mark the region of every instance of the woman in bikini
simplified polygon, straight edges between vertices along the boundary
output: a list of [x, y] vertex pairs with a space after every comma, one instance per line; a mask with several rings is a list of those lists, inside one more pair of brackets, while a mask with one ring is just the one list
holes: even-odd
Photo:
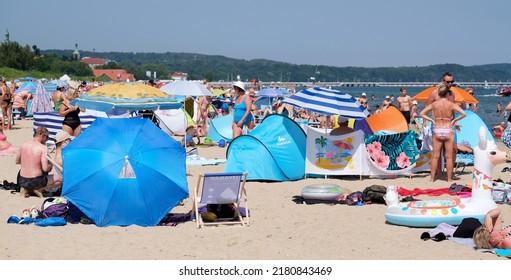
[[68, 93], [62, 103], [59, 110], [59, 115], [64, 117], [62, 129], [67, 132], [72, 136], [76, 137], [80, 134], [82, 130], [81, 123], [79, 116], [79, 112], [85, 112], [85, 108], [79, 108], [77, 103], [76, 105], [71, 105], [71, 101], [78, 96], [79, 92], [75, 91], [74, 93]]
[[[433, 157], [431, 161], [431, 176], [430, 181], [434, 182], [436, 178], [436, 171], [442, 149], [448, 151], [452, 151], [454, 148], [454, 126], [457, 121], [465, 117], [466, 113], [456, 104], [450, 101], [446, 98], [450, 90], [447, 86], [442, 85], [439, 87], [438, 94], [439, 98], [424, 109], [419, 115], [424, 119], [433, 123]], [[452, 159], [453, 153], [445, 153], [447, 172], [447, 181], [451, 182], [453, 175], [453, 163]], [[428, 114], [431, 110], [434, 118], [430, 118]], [[455, 112], [459, 112], [459, 116], [454, 118]]]
[[[1, 111], [2, 117], [1, 115], [2, 127], [6, 126], [5, 127], [7, 130], [11, 129], [12, 121], [12, 97], [13, 97], [10, 89], [7, 85], [4, 80], [0, 80], [1, 94], [0, 99]], [[5, 122], [5, 118], [7, 119], [7, 123]]]
[[474, 231], [473, 240], [475, 244], [477, 249], [490, 249], [494, 248], [507, 249], [511, 249], [511, 225], [502, 228], [502, 219], [501, 210], [498, 208], [490, 211], [486, 214], [484, 219], [484, 223]]

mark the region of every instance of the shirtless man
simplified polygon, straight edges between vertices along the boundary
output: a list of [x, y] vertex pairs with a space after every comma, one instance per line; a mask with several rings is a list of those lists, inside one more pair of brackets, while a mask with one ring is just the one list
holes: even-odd
[[337, 135], [341, 135], [348, 134], [354, 131], [353, 129], [348, 126], [349, 120], [348, 118], [341, 116], [339, 116], [337, 120], [339, 127], [335, 128], [336, 129], [331, 130], [330, 135], [334, 136]]
[[411, 109], [413, 106], [411, 97], [407, 95], [407, 92], [405, 87], [401, 87], [400, 90], [401, 95], [397, 99], [398, 104], [398, 108], [401, 112], [405, 118], [407, 122], [407, 124], [410, 124], [411, 113]]
[[18, 183], [21, 186], [20, 193], [23, 198], [33, 193], [39, 197], [43, 197], [41, 192], [45, 187], [54, 182], [49, 182], [47, 174], [52, 170], [52, 164], [48, 161], [47, 156], [48, 150], [45, 144], [48, 139], [49, 131], [44, 127], [39, 126], [35, 131], [33, 139], [22, 144], [20, 151], [17, 155], [16, 160], [16, 164], [21, 164], [21, 169], [19, 174]]
[[[443, 73], [441, 83], [445, 85], [450, 89], [454, 82], [454, 79], [452, 74], [448, 72]], [[425, 106], [426, 107], [435, 101], [439, 99], [438, 91], [438, 87], [432, 91], [427, 100]], [[454, 139], [454, 143], [455, 143], [453, 151], [454, 155], [450, 158], [453, 162], [453, 166], [455, 166], [456, 155], [457, 151], [456, 140], [456, 131], [459, 131], [459, 125], [455, 125], [454, 134], [455, 134]], [[455, 103], [455, 96], [453, 91], [449, 91], [446, 97], [446, 99], [454, 103]], [[437, 166], [436, 174], [442, 174], [441, 170], [441, 166], [440, 162]], [[454, 175], [453, 176], [452, 180], [457, 180], [460, 178]], [[428, 122], [424, 121], [423, 124], [424, 128]]]

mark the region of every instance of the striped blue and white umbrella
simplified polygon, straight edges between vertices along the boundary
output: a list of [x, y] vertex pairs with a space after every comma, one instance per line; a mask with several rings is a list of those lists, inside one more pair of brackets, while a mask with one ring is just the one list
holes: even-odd
[[283, 102], [294, 106], [304, 108], [313, 112], [329, 116], [330, 115], [339, 115], [350, 118], [361, 119], [368, 117], [369, 113], [366, 108], [362, 105], [351, 95], [335, 90], [318, 87], [305, 89], [284, 99]]

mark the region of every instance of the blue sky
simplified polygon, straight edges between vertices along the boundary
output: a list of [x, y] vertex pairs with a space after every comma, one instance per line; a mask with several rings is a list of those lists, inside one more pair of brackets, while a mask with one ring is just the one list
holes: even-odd
[[36, 45], [41, 49], [74, 49], [75, 42], [83, 50], [135, 52], [181, 52], [223, 56], [247, 60], [261, 58], [297, 64], [374, 67], [423, 66], [435, 64], [454, 63], [468, 66], [495, 63], [511, 63], [511, 0], [482, 1], [478, 0], [386, 0], [317, 0], [313, 1], [293, 0], [260, 0], [254, 1], [232, 0], [168, 0], [125, 1], [101, 0], [73, 1], [53, 0], [28, 0], [18, 1], [10, 0], [3, 3], [0, 19], [0, 31], [2, 35], [8, 30], [12, 41], [16, 41], [23, 45]]

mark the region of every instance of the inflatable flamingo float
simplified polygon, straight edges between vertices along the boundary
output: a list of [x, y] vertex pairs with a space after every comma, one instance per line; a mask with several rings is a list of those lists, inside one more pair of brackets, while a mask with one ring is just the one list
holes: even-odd
[[441, 223], [445, 223], [453, 225], [459, 225], [464, 218], [472, 217], [478, 219], [483, 224], [485, 214], [490, 210], [498, 208], [492, 197], [493, 184], [492, 179], [492, 170], [497, 165], [506, 162], [506, 153], [499, 150], [494, 141], [488, 141], [486, 129], [482, 126], [479, 130], [479, 144], [474, 149], [474, 168], [472, 180], [472, 196], [469, 198], [461, 198], [450, 200], [429, 200], [423, 201], [401, 202], [397, 199], [397, 192], [396, 188], [387, 188], [386, 200], [388, 207], [385, 213], [385, 217], [388, 223], [413, 227], [435, 227]]

